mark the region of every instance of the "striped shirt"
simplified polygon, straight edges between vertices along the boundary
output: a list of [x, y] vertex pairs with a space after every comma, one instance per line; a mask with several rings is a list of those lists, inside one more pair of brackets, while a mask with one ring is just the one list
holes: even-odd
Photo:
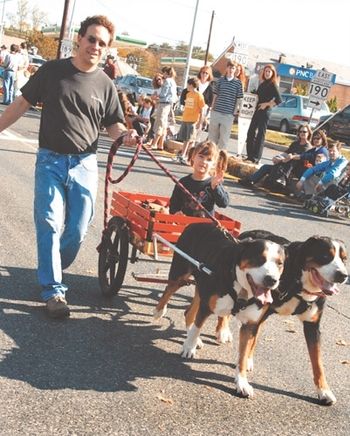
[[214, 84], [214, 93], [217, 97], [214, 105], [213, 110], [220, 113], [233, 115], [235, 110], [237, 99], [243, 98], [243, 92], [242, 85], [241, 81], [235, 78], [229, 81], [225, 76], [217, 80]]

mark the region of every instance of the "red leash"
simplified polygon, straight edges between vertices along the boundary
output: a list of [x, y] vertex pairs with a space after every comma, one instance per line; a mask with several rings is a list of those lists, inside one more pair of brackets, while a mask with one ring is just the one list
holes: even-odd
[[[116, 184], [122, 181], [131, 170], [135, 163], [142, 149], [148, 154], [151, 158], [174, 182], [188, 196], [198, 205], [199, 209], [203, 211], [207, 217], [213, 221], [218, 227], [223, 228], [219, 221], [212, 215], [206, 209], [179, 181], [153, 154], [142, 142], [142, 138], [138, 138], [134, 155], [129, 164], [121, 176], [114, 180], [111, 177], [114, 157], [120, 147], [123, 143], [123, 136], [121, 136], [111, 146], [108, 156], [105, 179], [104, 202], [104, 229], [102, 233], [102, 239], [108, 225], [109, 207], [109, 183]], [[101, 245], [101, 242], [97, 248], [98, 252]]]

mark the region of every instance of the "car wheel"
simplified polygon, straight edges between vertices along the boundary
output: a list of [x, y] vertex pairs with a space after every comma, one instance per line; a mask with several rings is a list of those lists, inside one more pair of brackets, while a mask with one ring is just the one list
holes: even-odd
[[284, 133], [288, 133], [289, 129], [289, 125], [287, 120], [282, 120], [280, 124], [280, 131]]

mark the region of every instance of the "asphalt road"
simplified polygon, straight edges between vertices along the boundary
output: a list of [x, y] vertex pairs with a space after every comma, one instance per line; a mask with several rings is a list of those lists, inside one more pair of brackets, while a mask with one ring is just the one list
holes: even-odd
[[[233, 345], [217, 345], [215, 341], [215, 318], [210, 319], [203, 329], [204, 348], [199, 350], [195, 360], [182, 360], [179, 354], [185, 335], [183, 312], [193, 292], [191, 287], [180, 290], [172, 300], [166, 318], [154, 323], [152, 312], [163, 286], [135, 282], [130, 272], [144, 273], [167, 270], [169, 265], [144, 258], [134, 265], [129, 264], [125, 281], [120, 293], [112, 299], [102, 298], [98, 284], [96, 247], [100, 241], [103, 217], [103, 183], [106, 157], [110, 143], [102, 136], [99, 155], [100, 171], [100, 187], [95, 220], [76, 262], [65, 274], [65, 280], [70, 287], [67, 297], [72, 310], [71, 318], [64, 322], [56, 322], [48, 319], [39, 300], [36, 279], [36, 252], [32, 218], [33, 176], [38, 126], [38, 113], [30, 112], [8, 131], [0, 135], [0, 170], [1, 178], [0, 217], [0, 435], [216, 435], [348, 435], [350, 431], [350, 328], [349, 285], [342, 286], [340, 294], [329, 300], [322, 323], [323, 354], [328, 381], [338, 401], [333, 407], [324, 407], [317, 404], [309, 361], [300, 323], [294, 318], [270, 317], [261, 336], [256, 353], [254, 372], [249, 376], [256, 393], [253, 399], [246, 400], [235, 396], [234, 365], [237, 360], [238, 324], [232, 319]], [[350, 248], [349, 222], [333, 217], [327, 219], [310, 215], [298, 205], [289, 203], [282, 197], [272, 197], [261, 191], [253, 191], [242, 187], [233, 180], [227, 180], [226, 185], [232, 201], [225, 213], [242, 222], [242, 229], [264, 228], [292, 239], [302, 240], [317, 234], [342, 238]], [[169, 195], [173, 187], [172, 182], [146, 157], [142, 156], [126, 179], [117, 187], [123, 190]], [[123, 149], [123, 154], [116, 157], [116, 176], [130, 160], [130, 150]], [[187, 168], [164, 160], [170, 170], [180, 177], [188, 172]], [[269, 159], [274, 152], [265, 149], [264, 158]]]

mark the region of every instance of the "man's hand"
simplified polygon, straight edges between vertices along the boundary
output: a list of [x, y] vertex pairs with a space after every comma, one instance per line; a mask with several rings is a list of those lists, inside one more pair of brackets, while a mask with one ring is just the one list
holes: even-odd
[[130, 129], [124, 134], [123, 135], [123, 144], [127, 146], [135, 146], [137, 142], [137, 135], [138, 137], [136, 130], [132, 129]]

